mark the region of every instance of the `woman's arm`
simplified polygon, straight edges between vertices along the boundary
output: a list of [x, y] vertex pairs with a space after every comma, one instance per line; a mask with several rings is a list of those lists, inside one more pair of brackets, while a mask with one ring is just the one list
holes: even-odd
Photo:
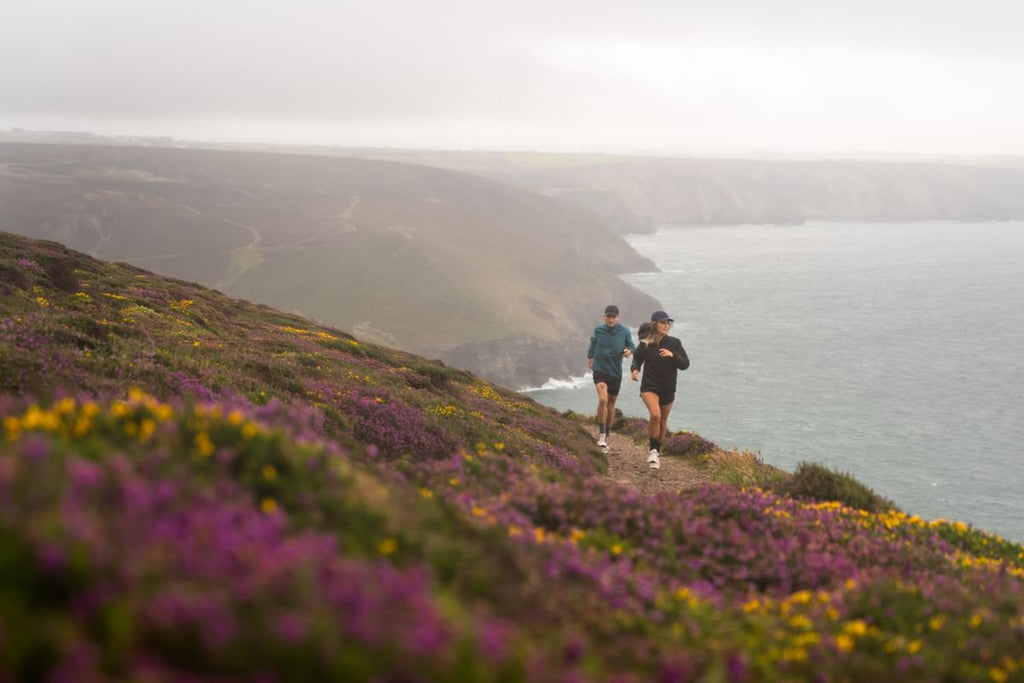
[[690, 361], [686, 352], [682, 345], [680, 340], [674, 339], [673, 357], [675, 361], [676, 365], [679, 370], [686, 370], [690, 365]]

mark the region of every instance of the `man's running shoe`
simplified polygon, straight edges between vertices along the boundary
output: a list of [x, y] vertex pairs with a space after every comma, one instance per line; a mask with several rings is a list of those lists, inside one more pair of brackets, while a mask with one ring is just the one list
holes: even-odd
[[603, 432], [598, 436], [597, 445], [602, 448], [607, 448], [608, 446], [606, 436]]

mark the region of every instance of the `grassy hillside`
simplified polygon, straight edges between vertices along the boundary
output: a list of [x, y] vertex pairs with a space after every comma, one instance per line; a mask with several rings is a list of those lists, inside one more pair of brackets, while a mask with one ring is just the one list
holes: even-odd
[[[459, 370], [364, 342], [333, 328], [120, 264], [99, 262], [52, 243], [0, 235], [0, 680], [675, 681], [1023, 680], [1024, 676], [1024, 548], [957, 523], [924, 520], [899, 512], [847, 478], [808, 465], [790, 478], [744, 466], [746, 486], [717, 484], [686, 494], [643, 496], [601, 476], [606, 466], [579, 417], [565, 416]], [[685, 458], [711, 463], [726, 480], [728, 453], [689, 450]]]
[[[659, 306], [655, 300], [621, 281], [614, 273], [654, 268], [652, 264], [591, 214], [566, 203], [483, 178], [406, 163], [234, 151], [0, 144], [0, 229], [32, 237], [50, 239], [100, 258], [120, 260], [350, 329], [358, 327], [381, 342], [468, 367], [511, 386], [534, 385], [583, 367], [588, 337], [605, 305], [613, 301], [634, 314], [633, 325]], [[475, 349], [484, 344], [501, 363], [484, 363]]]

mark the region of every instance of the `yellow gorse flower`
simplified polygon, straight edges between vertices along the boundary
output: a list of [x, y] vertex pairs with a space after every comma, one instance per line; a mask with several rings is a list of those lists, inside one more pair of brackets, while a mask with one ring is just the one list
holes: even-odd
[[21, 434], [21, 425], [19, 419], [12, 416], [3, 418], [3, 425], [7, 441], [15, 441], [19, 439]]
[[794, 615], [789, 622], [793, 628], [803, 630], [809, 630], [813, 627], [813, 623], [806, 615]]
[[861, 636], [867, 633], [867, 624], [863, 621], [858, 619], [846, 623], [843, 627], [843, 632], [852, 635]]
[[431, 409], [433, 413], [443, 417], [455, 417], [463, 415], [464, 411], [459, 407], [452, 405], [446, 405], [442, 406], [437, 406]]
[[145, 442], [150, 440], [156, 431], [157, 427], [157, 422], [149, 418], [146, 418], [139, 423], [138, 434], [141, 441]]
[[197, 450], [202, 456], [207, 457], [212, 456], [216, 448], [206, 432], [200, 432], [195, 437], [195, 445]]
[[854, 640], [849, 635], [841, 634], [835, 637], [836, 647], [842, 652], [848, 652], [852, 650], [854, 646]]

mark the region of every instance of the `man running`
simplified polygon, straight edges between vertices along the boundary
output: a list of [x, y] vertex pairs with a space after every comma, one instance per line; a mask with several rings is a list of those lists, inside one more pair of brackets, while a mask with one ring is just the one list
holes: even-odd
[[593, 370], [593, 379], [598, 397], [597, 419], [599, 426], [598, 447], [607, 448], [607, 440], [610, 429], [615, 417], [615, 405], [622, 381], [622, 359], [630, 357], [635, 348], [629, 329], [619, 323], [619, 308], [613, 304], [605, 307], [604, 324], [596, 327], [590, 341], [587, 357], [587, 367]]

